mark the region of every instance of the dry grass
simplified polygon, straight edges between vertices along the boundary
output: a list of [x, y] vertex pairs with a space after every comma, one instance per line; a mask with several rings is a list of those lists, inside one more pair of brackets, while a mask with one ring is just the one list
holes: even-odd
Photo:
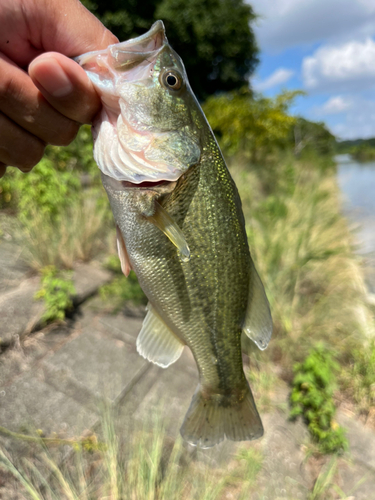
[[264, 283], [271, 305], [275, 328], [269, 351], [273, 359], [290, 368], [295, 361], [303, 359], [311, 347], [320, 341], [335, 351], [343, 361], [350, 358], [353, 346], [363, 346], [374, 333], [371, 311], [366, 302], [366, 292], [361, 265], [352, 248], [352, 238], [348, 230], [346, 220], [341, 216], [339, 195], [334, 172], [322, 172], [307, 163], [286, 161], [278, 166], [274, 189], [266, 195], [259, 175], [241, 168], [232, 171], [240, 191], [244, 209], [252, 255]]
[[81, 197], [72, 199], [72, 204], [62, 214], [58, 221], [52, 220], [49, 215], [35, 210], [33, 215], [20, 232], [21, 244], [27, 248], [27, 263], [36, 270], [49, 265], [53, 265], [59, 268], [71, 269], [76, 261], [88, 261], [106, 251], [109, 244], [108, 240], [113, 231], [113, 227], [108, 216], [108, 207], [104, 205], [98, 205], [97, 197], [89, 192], [82, 192]]
[[97, 449], [89, 452], [77, 447], [69, 459], [57, 466], [46, 448], [40, 453], [38, 462], [24, 459], [15, 465], [0, 448], [0, 469], [9, 481], [9, 475], [13, 476], [12, 492], [17, 492], [17, 499], [48, 500], [171, 500], [222, 500], [229, 498], [240, 500], [248, 499], [254, 487], [258, 474], [262, 467], [263, 455], [254, 448], [241, 446], [235, 456], [227, 458], [225, 470], [206, 459], [204, 450], [193, 454], [188, 452], [180, 437], [175, 443], [167, 437], [160, 420], [155, 418], [145, 426], [134, 431], [131, 439], [121, 443], [116, 435], [113, 420], [105, 415], [102, 422], [102, 440]]

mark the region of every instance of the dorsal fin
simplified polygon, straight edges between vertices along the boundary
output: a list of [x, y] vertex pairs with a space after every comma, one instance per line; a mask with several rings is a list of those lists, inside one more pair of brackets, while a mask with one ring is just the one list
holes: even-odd
[[184, 344], [172, 331], [164, 322], [149, 302], [147, 307], [148, 311], [137, 339], [137, 350], [139, 354], [149, 361], [154, 363], [163, 368], [167, 367], [179, 359], [184, 348]]
[[253, 263], [251, 264], [249, 294], [248, 297], [248, 303], [245, 320], [243, 326], [243, 330], [248, 337], [256, 344], [258, 348], [262, 350], [266, 349], [272, 334], [272, 319], [268, 300], [265, 293], [263, 285]]

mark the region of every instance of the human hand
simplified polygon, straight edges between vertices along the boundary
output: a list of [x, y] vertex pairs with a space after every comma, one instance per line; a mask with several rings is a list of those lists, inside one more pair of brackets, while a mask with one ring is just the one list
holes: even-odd
[[81, 124], [90, 122], [101, 107], [100, 100], [84, 70], [70, 58], [92, 50], [100, 50], [119, 40], [109, 31], [77, 0], [1, 0], [0, 8], [0, 178], [4, 174], [7, 166], [14, 166], [25, 172], [30, 170], [42, 158], [46, 144], [61, 145], [68, 145], [75, 137]]

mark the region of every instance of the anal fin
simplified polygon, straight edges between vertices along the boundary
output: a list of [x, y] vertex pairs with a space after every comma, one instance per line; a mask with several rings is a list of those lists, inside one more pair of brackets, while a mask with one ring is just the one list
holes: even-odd
[[148, 311], [137, 339], [137, 350], [140, 355], [146, 359], [163, 368], [167, 367], [179, 359], [184, 348], [184, 344], [161, 319], [150, 303], [147, 306]]
[[268, 300], [265, 293], [263, 285], [253, 263], [252, 262], [250, 273], [250, 282], [247, 308], [245, 320], [243, 326], [243, 330], [248, 337], [256, 344], [259, 349], [263, 350], [267, 347], [272, 334], [272, 319]]

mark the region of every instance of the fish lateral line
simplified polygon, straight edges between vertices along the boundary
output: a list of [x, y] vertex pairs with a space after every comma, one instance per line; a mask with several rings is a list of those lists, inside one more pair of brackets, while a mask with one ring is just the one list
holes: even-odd
[[189, 247], [182, 231], [174, 220], [166, 210], [155, 199], [154, 204], [155, 209], [153, 215], [144, 215], [145, 218], [163, 232], [177, 249], [178, 250], [180, 259], [185, 263], [189, 261], [191, 256]]

